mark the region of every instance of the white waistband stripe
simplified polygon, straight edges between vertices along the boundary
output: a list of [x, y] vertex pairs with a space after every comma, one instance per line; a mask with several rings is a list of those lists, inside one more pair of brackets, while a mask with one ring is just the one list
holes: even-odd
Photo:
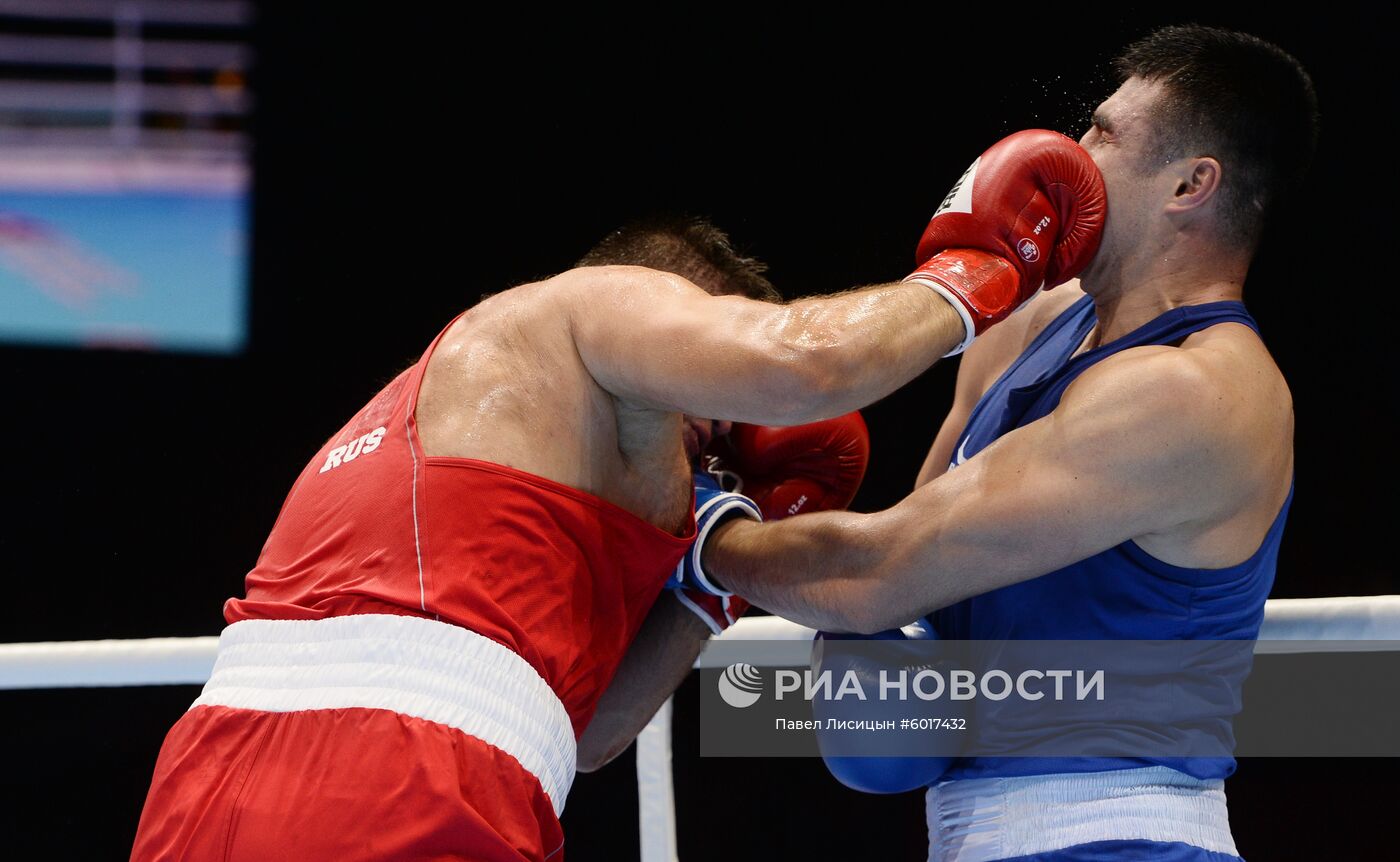
[[528, 662], [509, 649], [481, 635], [453, 625], [414, 617], [386, 615], [358, 615], [309, 621], [248, 620], [232, 624], [221, 634], [218, 655], [210, 680], [194, 704], [279, 712], [347, 708], [383, 709], [453, 727], [510, 754], [539, 781], [560, 815], [576, 769], [576, 744], [568, 714], [555, 693]]
[[929, 862], [986, 862], [1048, 852], [1097, 841], [1142, 840], [1183, 843], [1218, 853], [1238, 855], [1231, 835], [1222, 780], [1203, 781], [1163, 766], [1117, 771], [951, 781], [928, 789], [926, 805], [930, 843]]

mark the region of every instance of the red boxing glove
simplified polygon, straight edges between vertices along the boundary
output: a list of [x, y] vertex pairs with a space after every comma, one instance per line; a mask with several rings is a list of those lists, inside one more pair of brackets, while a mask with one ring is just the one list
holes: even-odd
[[736, 423], [728, 436], [727, 445], [720, 448], [719, 460], [723, 468], [737, 474], [742, 483], [735, 489], [756, 502], [766, 520], [776, 520], [796, 514], [845, 508], [853, 499], [863, 479], [868, 463], [870, 450], [869, 433], [859, 411], [831, 419], [792, 427], [771, 427]]
[[[779, 519], [795, 514], [845, 508], [854, 497], [866, 472], [870, 447], [868, 429], [858, 411], [840, 417], [799, 426], [781, 427], [735, 424], [727, 437], [715, 442], [705, 460], [705, 469], [719, 479], [722, 487], [749, 497], [759, 505], [765, 521]], [[684, 588], [673, 591], [679, 601], [704, 621], [717, 635], [749, 609], [749, 603], [738, 595], [723, 597]]]
[[1027, 130], [1013, 134], [994, 145], [973, 163], [943, 201], [924, 232], [915, 257], [920, 266], [906, 280], [924, 283], [948, 299], [961, 314], [968, 334], [954, 353], [962, 352], [977, 334], [1004, 318], [1043, 286], [1053, 287], [1075, 277], [1092, 259], [1100, 242], [1107, 206], [1102, 177], [1090, 156], [1072, 139], [1048, 130]]

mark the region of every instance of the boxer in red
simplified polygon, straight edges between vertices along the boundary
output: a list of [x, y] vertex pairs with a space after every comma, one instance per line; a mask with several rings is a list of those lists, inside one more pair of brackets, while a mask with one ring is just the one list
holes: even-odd
[[1065, 137], [1039, 133], [1012, 137], [987, 153], [936, 217], [940, 237], [921, 244], [920, 279], [785, 304], [761, 301], [767, 282], [711, 228], [700, 224], [622, 231], [591, 253], [580, 268], [488, 297], [452, 322], [425, 351], [325, 444], [298, 477], [247, 584], [247, 598], [229, 600], [217, 664], [203, 694], [172, 729], [161, 752], [131, 858], [141, 860], [562, 859], [559, 818], [575, 769], [596, 767], [623, 748], [686, 672], [712, 628], [726, 624], [737, 610], [664, 585], [720, 513], [762, 508], [749, 500], [693, 482], [691, 461], [723, 425], [691, 416], [805, 428], [745, 428], [732, 436], [729, 456], [770, 514], [847, 503], [863, 468], [863, 429], [857, 416], [819, 422], [879, 399], [1005, 315], [1042, 285], [1070, 278], [1093, 254], [1103, 214], [1103, 186], [1086, 153]]

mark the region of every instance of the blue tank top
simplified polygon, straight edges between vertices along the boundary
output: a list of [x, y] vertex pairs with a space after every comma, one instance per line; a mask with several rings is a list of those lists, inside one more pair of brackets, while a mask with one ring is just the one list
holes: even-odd
[[[1292, 490], [1260, 546], [1244, 563], [1220, 569], [1183, 568], [1157, 560], [1131, 540], [1048, 574], [976, 596], [935, 612], [930, 618], [941, 638], [961, 640], [1224, 640], [1257, 638], [1267, 596], [1273, 584], [1280, 540], [1292, 495]], [[1176, 344], [1190, 334], [1223, 322], [1239, 322], [1258, 332], [1258, 327], [1241, 302], [1227, 301], [1174, 308], [1119, 339], [1073, 356], [1097, 321], [1091, 296], [1078, 300], [1046, 327], [980, 399], [959, 439], [951, 469], [1008, 432], [1052, 413], [1066, 388], [1086, 369], [1115, 353], [1138, 346]], [[1234, 772], [1234, 758], [981, 758], [957, 760], [945, 779], [1113, 770], [1161, 764], [1201, 778], [1222, 778]], [[1239, 691], [1226, 691], [1220, 716], [1195, 716], [1227, 724], [1238, 707]], [[1218, 685], [1229, 688], [1233, 683], [1222, 679]]]

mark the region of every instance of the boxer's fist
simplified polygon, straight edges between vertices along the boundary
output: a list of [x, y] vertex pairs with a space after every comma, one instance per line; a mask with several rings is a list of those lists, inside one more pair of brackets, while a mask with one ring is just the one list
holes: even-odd
[[704, 539], [710, 534], [708, 512], [717, 511], [710, 500], [724, 500], [726, 516], [754, 516], [740, 501], [752, 501], [765, 520], [781, 519], [795, 514], [846, 508], [854, 497], [863, 478], [869, 459], [869, 433], [859, 412], [792, 428], [735, 424], [727, 437], [717, 441], [703, 460], [704, 470], [696, 474], [697, 542], [668, 584], [679, 601], [704, 621], [715, 634], [722, 632], [750, 607], [742, 597], [731, 595], [711, 583], [700, 565]]
[[1033, 291], [1043, 283], [1052, 287], [1076, 276], [1096, 252], [1106, 213], [1106, 200], [1102, 178], [1091, 157], [1074, 140], [1049, 130], [1026, 130], [1010, 135], [992, 146], [968, 168], [930, 221], [919, 243], [915, 262], [921, 264], [940, 252], [957, 248], [980, 249], [1010, 261]]
[[665, 584], [665, 588], [672, 591], [678, 601], [706, 623], [715, 634], [719, 634], [747, 610], [748, 603], [711, 581], [701, 564], [704, 545], [714, 528], [730, 518], [739, 517], [762, 520], [758, 507], [753, 501], [722, 484], [720, 475], [701, 470], [694, 474], [696, 538]]
[[[820, 679], [823, 673], [829, 673], [834, 685], [811, 699], [813, 717], [818, 722], [817, 743], [829, 772], [844, 785], [861, 792], [882, 794], [902, 792], [934, 784], [954, 762], [953, 756], [903, 755], [903, 751], [918, 750], [891, 734], [873, 736], [867, 732], [852, 734], [831, 729], [831, 722], [889, 721], [908, 715], [902, 702], [876, 699], [885, 680], [898, 678], [902, 672], [907, 678], [925, 669], [932, 652], [921, 647], [918, 642], [938, 639], [937, 633], [925, 619], [908, 626], [867, 636], [818, 632], [814, 641], [812, 668], [814, 678]], [[862, 691], [870, 693], [871, 700], [830, 696], [833, 690], [838, 691], [849, 673], [856, 677]], [[889, 650], [862, 653], [858, 648], [841, 648], [839, 641], [894, 641]], [[945, 715], [961, 714], [965, 721], [968, 707], [949, 704]], [[909, 650], [895, 645], [908, 642]], [[945, 674], [948, 668], [934, 668]]]
[[1047, 130], [1027, 130], [1013, 134], [994, 145], [973, 163], [943, 201], [924, 232], [916, 253], [917, 270], [906, 279], [927, 284], [950, 301], [963, 317], [967, 336], [954, 353], [966, 348], [974, 336], [1005, 317], [1044, 285], [1053, 287], [1076, 276], [1089, 262], [1098, 248], [1107, 209], [1103, 180], [1091, 157], [1074, 140]]
[[734, 488], [757, 503], [765, 520], [779, 519], [800, 513], [843, 509], [849, 505], [861, 484], [868, 464], [870, 451], [869, 433], [859, 411], [831, 419], [792, 427], [771, 427], [736, 423], [726, 439], [718, 442], [714, 449], [718, 468], [731, 472], [739, 478]]
[[688, 589], [713, 596], [728, 597], [733, 594], [712, 581], [702, 567], [703, 548], [713, 529], [728, 520], [737, 517], [758, 521], [762, 520], [758, 506], [749, 498], [723, 487], [716, 476], [704, 471], [694, 473], [694, 489], [696, 536], [694, 541], [664, 585], [667, 589]]

